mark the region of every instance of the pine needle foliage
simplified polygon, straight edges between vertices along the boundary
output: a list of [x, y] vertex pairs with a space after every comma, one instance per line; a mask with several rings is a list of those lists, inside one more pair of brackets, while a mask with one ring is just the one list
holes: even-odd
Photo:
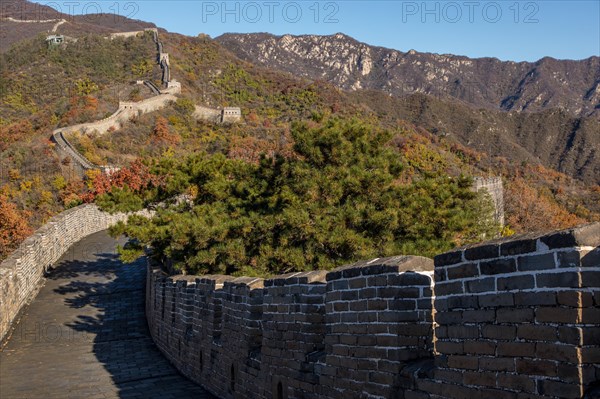
[[[402, 156], [388, 144], [391, 134], [360, 121], [332, 119], [320, 123], [295, 123], [292, 128], [295, 155], [291, 157], [264, 157], [256, 164], [228, 158], [221, 154], [196, 154], [183, 161], [165, 159], [155, 166], [155, 173], [169, 174], [168, 183], [154, 194], [157, 200], [185, 192], [194, 192], [194, 200], [160, 207], [153, 218], [133, 217], [112, 229], [113, 234], [124, 234], [134, 239], [134, 244], [120, 250], [124, 259], [136, 258], [144, 246], [151, 246], [155, 257], [170, 262], [184, 273], [265, 276], [290, 272], [328, 269], [361, 259], [402, 254], [414, 254], [430, 256], [494, 231], [489, 204], [472, 191], [470, 178], [452, 178], [442, 175], [426, 175], [408, 184], [399, 183], [404, 161]], [[120, 192], [106, 194], [102, 201], [114, 204]]]

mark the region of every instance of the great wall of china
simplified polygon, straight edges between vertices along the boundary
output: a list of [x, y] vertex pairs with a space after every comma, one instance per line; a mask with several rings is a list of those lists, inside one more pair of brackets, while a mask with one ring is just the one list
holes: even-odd
[[[370, 260], [329, 271], [297, 273], [267, 279], [224, 276], [168, 276], [156, 265], [148, 265], [146, 292], [146, 312], [151, 334], [158, 347], [180, 372], [221, 398], [403, 398], [407, 399], [474, 398], [597, 398], [600, 376], [600, 222], [558, 232], [487, 242], [438, 255], [435, 259], [407, 256]], [[128, 217], [124, 214], [108, 215], [93, 205], [83, 205], [59, 214], [22, 244], [19, 249], [0, 265], [0, 338], [10, 333], [10, 326], [28, 300], [35, 296], [46, 269], [64, 254], [72, 243]]]
[[[147, 86], [154, 93], [153, 97], [137, 102], [130, 102], [120, 101], [118, 108], [112, 115], [101, 120], [59, 128], [53, 131], [52, 137], [61, 155], [70, 157], [81, 171], [96, 169], [108, 172], [117, 168], [110, 165], [95, 165], [88, 161], [68, 140], [66, 135], [77, 132], [101, 135], [107, 132], [117, 130], [133, 117], [161, 109], [176, 101], [177, 95], [181, 93], [182, 88], [180, 83], [171, 79], [169, 55], [163, 51], [163, 44], [159, 39], [157, 28], [149, 28], [141, 31], [121, 32], [109, 34], [108, 39], [136, 37], [150, 31], [153, 35], [153, 39], [157, 49], [157, 62], [160, 66], [162, 71], [162, 81], [164, 88], [160, 89], [150, 81], [137, 82]], [[217, 123], [232, 123], [240, 120], [241, 114], [238, 108], [230, 108], [216, 109], [197, 105], [193, 116], [198, 119], [202, 119]]]
[[162, 351], [182, 373], [221, 398], [402, 398], [406, 399], [447, 398], [598, 398], [600, 378], [600, 222], [559, 232], [489, 242], [448, 252], [431, 259], [409, 256], [364, 261], [328, 272], [298, 273], [266, 279], [220, 276], [167, 276], [157, 266], [148, 266], [146, 309], [152, 336]]
[[[505, 399], [600, 398], [600, 222], [556, 232], [491, 241], [447, 252], [432, 259], [410, 256], [370, 260], [328, 271], [297, 273], [266, 279], [224, 276], [167, 276], [158, 265], [148, 264], [146, 291], [146, 312], [151, 334], [158, 347], [180, 372], [223, 399], [238, 398], [290, 399], [295, 398], [396, 398], [400, 399], [483, 398]], [[36, 295], [46, 269], [67, 253], [72, 243], [128, 217], [124, 214], [108, 215], [93, 205], [82, 205], [55, 216], [0, 265], [0, 340], [5, 339], [23, 306]], [[475, 188], [488, 187], [496, 206], [502, 203], [501, 179], [475, 181]], [[87, 162], [65, 140], [65, 151], [83, 165]], [[208, 108], [196, 107], [197, 113], [216, 118]]]

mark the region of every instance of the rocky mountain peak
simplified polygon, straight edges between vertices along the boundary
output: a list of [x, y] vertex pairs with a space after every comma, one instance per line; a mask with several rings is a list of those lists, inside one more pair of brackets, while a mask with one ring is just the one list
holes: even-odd
[[494, 58], [480, 58], [476, 59], [448, 54], [422, 53], [412, 49], [405, 53], [398, 50], [368, 45], [342, 33], [330, 35], [275, 36], [268, 34], [226, 34], [215, 39], [242, 59], [311, 79], [327, 80], [345, 90], [371, 89], [380, 90], [392, 95], [400, 96], [418, 92], [444, 98], [456, 98], [477, 107], [522, 112], [536, 112], [557, 107], [575, 116], [587, 116], [600, 113], [598, 101], [597, 88], [600, 83], [600, 57], [593, 57], [583, 60], [556, 60], [549, 56], [532, 63], [524, 62], [501, 61]]

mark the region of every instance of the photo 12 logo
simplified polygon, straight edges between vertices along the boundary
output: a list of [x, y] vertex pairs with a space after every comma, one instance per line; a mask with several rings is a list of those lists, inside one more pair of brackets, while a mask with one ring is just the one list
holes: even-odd
[[293, 23], [298, 23], [302, 21], [311, 21], [314, 23], [327, 23], [331, 24], [339, 22], [338, 16], [340, 9], [339, 3], [335, 2], [278, 2], [274, 1], [260, 2], [214, 2], [202, 2], [201, 6], [202, 20], [203, 23], [213, 22], [230, 23], [274, 23], [278, 22]]
[[537, 17], [540, 10], [539, 2], [526, 1], [522, 2], [518, 1], [514, 2], [505, 1], [499, 2], [486, 2], [468, 1], [464, 2], [446, 1], [424, 1], [420, 2], [402, 2], [402, 23], [412, 22], [431, 23], [457, 23], [462, 22], [475, 23], [479, 22], [496, 23], [508, 19], [515, 23], [539, 23]]

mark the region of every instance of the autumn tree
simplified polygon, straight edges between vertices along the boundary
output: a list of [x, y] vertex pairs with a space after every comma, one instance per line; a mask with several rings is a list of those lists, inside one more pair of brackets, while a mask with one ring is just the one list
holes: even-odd
[[162, 116], [158, 116], [155, 121], [152, 137], [152, 141], [156, 143], [163, 143], [169, 145], [177, 145], [181, 140], [179, 135], [170, 131], [168, 120]]
[[136, 64], [132, 64], [131, 67], [132, 72], [136, 77], [141, 78], [145, 78], [149, 75], [153, 68], [152, 63], [146, 58], [139, 60]]
[[505, 200], [506, 222], [512, 229], [518, 232], [533, 231], [541, 231], [555, 229], [562, 229], [574, 226], [585, 222], [585, 220], [559, 206], [554, 200], [526, 181], [522, 178], [516, 177], [509, 182], [506, 187]]
[[27, 237], [33, 232], [29, 225], [28, 221], [29, 213], [25, 211], [21, 211], [9, 200], [7, 196], [0, 194], [0, 258], [4, 258], [22, 242]]

